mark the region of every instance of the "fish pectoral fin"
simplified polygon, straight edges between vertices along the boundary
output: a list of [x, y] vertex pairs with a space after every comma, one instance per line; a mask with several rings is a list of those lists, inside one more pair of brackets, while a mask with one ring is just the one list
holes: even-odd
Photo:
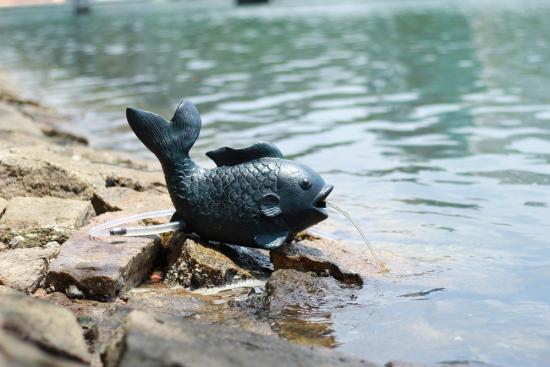
[[275, 217], [283, 213], [279, 205], [280, 201], [279, 196], [273, 193], [268, 193], [261, 198], [260, 205], [260, 210], [262, 214], [268, 217]]
[[206, 155], [214, 161], [218, 167], [223, 166], [232, 166], [247, 162], [266, 157], [277, 158], [283, 158], [283, 155], [279, 149], [273, 144], [265, 142], [260, 142], [246, 148], [236, 149], [228, 147], [224, 147], [216, 150], [207, 152]]
[[269, 234], [256, 235], [254, 239], [258, 247], [269, 250], [272, 250], [277, 248], [284, 244], [287, 240], [290, 234], [291, 233], [287, 231], [283, 231], [285, 232], [281, 232]]

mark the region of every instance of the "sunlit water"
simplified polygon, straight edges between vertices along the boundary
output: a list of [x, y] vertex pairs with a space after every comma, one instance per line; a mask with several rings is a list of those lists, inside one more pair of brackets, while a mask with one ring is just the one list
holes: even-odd
[[[74, 17], [68, 7], [0, 11], [0, 64], [12, 70], [28, 93], [73, 115], [75, 124], [88, 133], [93, 145], [134, 152], [136, 156], [150, 157], [127, 127], [123, 110], [128, 104], [170, 116], [183, 95], [195, 102], [203, 116], [204, 127], [192, 155], [202, 165], [212, 165], [202, 153], [225, 145], [243, 147], [261, 140], [275, 142], [288, 157], [315, 167], [335, 189], [330, 200], [345, 209], [366, 229], [371, 242], [392, 272], [368, 281], [355, 304], [332, 310], [323, 332], [338, 349], [381, 362], [391, 358], [420, 362], [479, 361], [504, 366], [548, 366], [550, 362], [550, 20], [550, 3], [542, 1], [408, 2], [399, 1], [329, 2], [276, 2], [270, 6], [237, 9], [230, 0], [222, 2], [165, 3], [97, 6], [89, 17]], [[335, 215], [320, 228], [367, 252], [354, 228]]]

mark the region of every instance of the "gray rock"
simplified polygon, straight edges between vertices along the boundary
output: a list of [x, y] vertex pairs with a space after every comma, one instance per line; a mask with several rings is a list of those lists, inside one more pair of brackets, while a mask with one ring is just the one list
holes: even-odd
[[[16, 150], [22, 148], [12, 148], [14, 149], [0, 151], [0, 196], [7, 198], [32, 195], [35, 196], [48, 196], [77, 199], [89, 199], [92, 194], [92, 187], [85, 181], [75, 175], [67, 169], [62, 166], [49, 162], [43, 159], [27, 156], [25, 152], [19, 152]], [[43, 149], [49, 145], [45, 145]]]
[[341, 240], [333, 240], [308, 234], [303, 234], [296, 239], [298, 243], [304, 246], [320, 250], [328, 258], [340, 267], [347, 269], [351, 272], [358, 274], [363, 278], [375, 275], [389, 270], [384, 263], [382, 268], [375, 264], [368, 248], [362, 244], [359, 246], [349, 244]]
[[88, 364], [75, 361], [50, 353], [37, 345], [29, 343], [11, 335], [0, 329], [0, 366], [21, 367], [34, 367], [38, 366], [51, 367], [81, 367], [88, 366]]
[[168, 247], [168, 266], [166, 274], [166, 282], [173, 284], [179, 284], [185, 287], [195, 288], [220, 286], [231, 282], [237, 279], [247, 279], [252, 278], [252, 274], [239, 266], [230, 258], [218, 250], [217, 245], [209, 244], [204, 244], [188, 238], [183, 234], [178, 231], [173, 237]]
[[24, 294], [8, 286], [2, 285], [1, 280], [0, 282], [0, 295], [20, 295]]
[[17, 110], [23, 115], [32, 121], [35, 125], [39, 127], [43, 134], [49, 138], [52, 142], [63, 144], [80, 144], [87, 145], [88, 143], [84, 132], [74, 125], [67, 117], [62, 115], [56, 110], [52, 108], [46, 107], [38, 103], [28, 103], [30, 101], [25, 101], [26, 103], [21, 103], [16, 106]]
[[168, 194], [156, 191], [137, 191], [127, 187], [109, 187], [96, 189], [92, 198], [92, 203], [97, 214], [114, 211], [121, 211], [134, 212], [138, 213], [157, 210], [172, 207], [172, 203]]
[[46, 274], [48, 264], [51, 259], [56, 256], [59, 251], [59, 243], [53, 242], [42, 248], [26, 248], [16, 249], [0, 252], [0, 283], [25, 292], [30, 293], [35, 291]]
[[[306, 241], [301, 242], [293, 242], [271, 252], [270, 256], [275, 269], [293, 269], [307, 272], [311, 271], [319, 275], [330, 275], [338, 280], [348, 284], [363, 285], [362, 277], [358, 273], [348, 270], [335, 259], [326, 255], [323, 250], [305, 245]], [[308, 240], [307, 243], [314, 243], [323, 240], [317, 239], [315, 240]]]
[[69, 235], [76, 229], [86, 224], [95, 213], [90, 203], [85, 201], [47, 197], [15, 197], [8, 202], [4, 215], [0, 219], [0, 241], [7, 243], [12, 247], [29, 247], [42, 246], [51, 241], [64, 242]]
[[103, 300], [113, 299], [119, 292], [129, 289], [142, 282], [152, 269], [160, 248], [160, 242], [157, 236], [143, 237], [111, 237], [104, 239], [89, 239], [89, 229], [95, 224], [105, 222], [114, 218], [129, 215], [124, 212], [117, 212], [117, 217], [112, 213], [104, 214], [94, 219], [93, 223], [81, 229], [64, 243], [58, 256], [50, 264], [47, 282], [57, 290], [73, 297], [82, 297]]
[[331, 277], [321, 277], [314, 274], [290, 269], [282, 269], [274, 272], [266, 284], [263, 307], [268, 310], [273, 323], [272, 327], [284, 339], [300, 344], [334, 347], [338, 344], [336, 339], [331, 315], [333, 310], [353, 302], [355, 295], [353, 287], [344, 286], [338, 281]]
[[354, 299], [353, 288], [340, 286], [340, 283], [331, 277], [321, 277], [311, 273], [305, 273], [300, 271], [289, 269], [282, 269], [274, 272], [266, 284], [265, 289], [265, 307], [272, 313], [278, 313], [300, 309], [308, 310], [319, 309], [323, 306], [333, 307], [337, 305], [352, 301]]
[[152, 166], [141, 162], [128, 160], [125, 156], [107, 152], [95, 153], [89, 148], [78, 146], [60, 146], [44, 143], [30, 146], [13, 147], [9, 149], [0, 149], [0, 196], [7, 198], [18, 196], [49, 196], [67, 198], [91, 199], [94, 189], [117, 186], [130, 188], [138, 191], [153, 190], [165, 192], [164, 178], [161, 171]]
[[42, 132], [37, 124], [22, 114], [15, 108], [4, 104], [0, 104], [0, 130], [13, 131], [19, 132], [23, 133], [27, 135], [36, 135], [41, 136]]
[[372, 363], [327, 350], [307, 348], [293, 345], [274, 337], [259, 335], [219, 325], [211, 325], [192, 320], [171, 319], [134, 310], [128, 317], [125, 327], [126, 334], [120, 350], [120, 367], [171, 366], [184, 365], [188, 367], [223, 366], [256, 367], [260, 364], [265, 367], [295, 366], [312, 367], [365, 366], [374, 367]]
[[80, 328], [71, 312], [61, 307], [23, 295], [1, 295], [0, 300], [0, 359], [10, 360], [17, 365], [40, 365], [35, 363], [41, 362], [48, 366], [67, 365], [81, 365], [90, 361], [90, 357]]
[[145, 310], [167, 315], [172, 315], [180, 317], [187, 317], [211, 310], [207, 302], [198, 295], [195, 295], [180, 287], [176, 288], [156, 287], [140, 287], [130, 291], [125, 295], [128, 299], [126, 306], [132, 309]]

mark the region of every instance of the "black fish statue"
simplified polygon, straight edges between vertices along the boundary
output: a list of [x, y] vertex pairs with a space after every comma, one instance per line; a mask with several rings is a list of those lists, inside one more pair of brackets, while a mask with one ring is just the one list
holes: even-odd
[[271, 143], [261, 142], [240, 150], [226, 147], [205, 153], [218, 165], [213, 169], [205, 169], [197, 166], [189, 156], [189, 152], [199, 135], [201, 127], [201, 120], [198, 110], [190, 101], [182, 100], [170, 122], [157, 114], [127, 107], [126, 114], [130, 127], [147, 148], [153, 152], [161, 163], [172, 202], [176, 210], [172, 221], [184, 221], [187, 233], [195, 233], [205, 240], [271, 250], [279, 247], [294, 238], [295, 234], [327, 218], [325, 200], [333, 189], [333, 185], [327, 185], [318, 173], [304, 165], [284, 159], [280, 150]]

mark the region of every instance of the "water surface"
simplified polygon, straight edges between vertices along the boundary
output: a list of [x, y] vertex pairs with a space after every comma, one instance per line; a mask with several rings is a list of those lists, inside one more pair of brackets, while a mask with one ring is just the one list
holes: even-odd
[[[132, 105], [170, 116], [181, 97], [191, 98], [202, 112], [204, 127], [192, 154], [200, 164], [211, 165], [203, 152], [226, 145], [241, 147], [263, 140], [276, 143], [287, 156], [314, 167], [334, 186], [333, 201], [346, 209], [364, 226], [374, 245], [393, 271], [368, 281], [355, 303], [311, 317], [309, 323], [318, 325], [322, 343], [380, 362], [393, 358], [416, 362], [477, 361], [504, 366], [547, 366], [550, 357], [550, 4], [540, 1], [391, 1], [330, 1], [276, 2], [270, 6], [237, 9], [231, 1], [201, 2], [98, 5], [90, 16], [74, 18], [68, 6], [0, 11], [0, 64], [12, 70], [28, 93], [71, 114], [76, 125], [87, 132], [93, 145], [132, 152], [137, 156], [150, 157], [125, 124], [124, 107]], [[359, 247], [358, 234], [335, 215], [320, 228]]]

